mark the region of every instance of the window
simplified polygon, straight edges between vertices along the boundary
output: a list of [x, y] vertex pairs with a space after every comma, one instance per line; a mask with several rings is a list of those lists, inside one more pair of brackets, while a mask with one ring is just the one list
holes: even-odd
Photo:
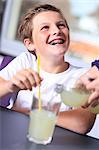
[[[82, 59], [83, 62], [83, 60], [87, 62], [97, 58], [99, 55], [99, 1], [97, 0], [91, 0], [91, 3], [90, 0], [74, 0], [60, 0], [47, 0], [47, 3], [52, 4], [56, 4], [54, 5], [61, 9], [65, 16], [69, 24], [70, 28], [70, 35], [71, 39], [70, 50], [66, 58], [70, 58], [74, 59], [79, 60], [80, 64]], [[0, 50], [2, 53], [9, 54], [16, 56], [20, 54], [22, 52], [26, 50], [26, 49], [22, 42], [18, 40], [17, 33], [17, 31], [19, 23], [21, 17], [27, 10], [29, 8], [38, 3], [46, 3], [46, 0], [6, 0], [6, 4], [5, 11], [3, 19], [3, 23], [1, 35], [1, 48]]]

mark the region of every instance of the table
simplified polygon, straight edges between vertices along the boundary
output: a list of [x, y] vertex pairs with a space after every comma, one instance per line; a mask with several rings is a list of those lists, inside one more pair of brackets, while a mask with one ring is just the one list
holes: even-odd
[[11, 110], [0, 107], [0, 150], [99, 150], [99, 140], [88, 136], [79, 134], [73, 132], [56, 126], [52, 142], [50, 143], [52, 144], [44, 145], [36, 144], [28, 141], [27, 137], [27, 131], [28, 127], [29, 119], [28, 115], [25, 115]]

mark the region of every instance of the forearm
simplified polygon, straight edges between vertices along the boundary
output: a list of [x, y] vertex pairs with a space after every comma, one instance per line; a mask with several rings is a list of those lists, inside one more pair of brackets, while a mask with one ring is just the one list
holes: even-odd
[[0, 98], [10, 93], [11, 92], [9, 86], [9, 81], [5, 80], [4, 79], [0, 77]]
[[14, 105], [11, 109], [21, 113], [29, 115], [30, 111], [30, 109], [29, 108], [25, 108], [17, 107]]
[[80, 109], [76, 109], [68, 111], [60, 112], [58, 117], [57, 124], [57, 125], [70, 130], [74, 131], [78, 133], [85, 134], [88, 132], [89, 132], [93, 125], [95, 120], [95, 116], [96, 118], [95, 114], [90, 113], [87, 109], [79, 108]]
[[16, 99], [16, 100], [12, 108], [12, 110], [14, 110], [21, 113], [28, 114], [29, 115], [31, 109], [28, 107], [24, 107], [21, 105], [20, 104], [20, 100]]

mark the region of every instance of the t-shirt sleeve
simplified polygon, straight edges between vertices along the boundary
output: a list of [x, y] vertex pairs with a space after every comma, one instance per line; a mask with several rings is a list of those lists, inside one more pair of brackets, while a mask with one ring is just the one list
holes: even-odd
[[35, 59], [36, 58], [32, 57], [31, 53], [30, 55], [29, 52], [27, 53], [22, 53], [22, 54], [18, 56], [8, 64], [5, 68], [0, 71], [0, 77], [5, 78], [3, 79], [8, 80], [12, 78], [13, 76], [13, 75], [17, 74], [15, 73], [23, 69], [30, 68], [32, 66], [33, 67]]

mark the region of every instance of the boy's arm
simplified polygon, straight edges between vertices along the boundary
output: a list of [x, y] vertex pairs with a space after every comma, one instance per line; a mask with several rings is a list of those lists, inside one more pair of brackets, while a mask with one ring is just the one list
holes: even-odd
[[9, 93], [17, 92], [21, 90], [32, 90], [32, 87], [35, 87], [40, 84], [42, 80], [38, 74], [39, 73], [37, 73], [31, 69], [30, 68], [28, 69], [24, 69], [16, 73], [10, 80], [6, 80], [1, 77], [0, 78], [0, 97], [7, 95]]
[[79, 133], [84, 134], [88, 133], [91, 129], [94, 123], [96, 116], [96, 115], [88, 111], [88, 109], [79, 108], [77, 109], [72, 110], [61, 112], [60, 112], [58, 117], [57, 124], [57, 125], [62, 127], [73, 131]]
[[18, 112], [28, 115], [29, 115], [30, 111], [30, 108], [27, 108], [17, 107], [15, 104], [11, 109]]
[[6, 80], [1, 77], [0, 78], [0, 97], [2, 97], [8, 94], [9, 93], [10, 93], [9, 85], [9, 81]]
[[[71, 130], [78, 133], [85, 134], [90, 131], [94, 123], [96, 116], [96, 115], [88, 111], [88, 109], [78, 108], [79, 109], [70, 110], [62, 112], [59, 113], [57, 123], [58, 126]], [[30, 110], [31, 109], [25, 108], [23, 108], [17, 107], [15, 104], [12, 109], [19, 112], [27, 114], [29, 114]]]

